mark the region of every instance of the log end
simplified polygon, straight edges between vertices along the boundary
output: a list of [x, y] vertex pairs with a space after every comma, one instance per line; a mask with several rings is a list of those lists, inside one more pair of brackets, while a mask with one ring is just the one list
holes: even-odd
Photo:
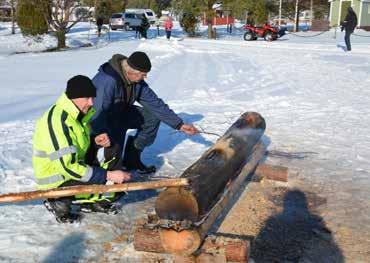
[[264, 119], [259, 113], [255, 112], [247, 112], [242, 115], [248, 127], [265, 130], [266, 126], [265, 120]]
[[155, 208], [156, 213], [160, 219], [178, 220], [185, 220], [196, 221], [198, 217], [199, 210], [197, 201], [193, 194], [188, 190], [183, 187], [172, 187], [168, 188], [160, 193], [156, 201]]
[[178, 232], [174, 230], [170, 229], [160, 229], [160, 237], [163, 248], [168, 253], [184, 255], [190, 255], [196, 251], [200, 247], [201, 243], [201, 238], [198, 232], [193, 230], [185, 230]]

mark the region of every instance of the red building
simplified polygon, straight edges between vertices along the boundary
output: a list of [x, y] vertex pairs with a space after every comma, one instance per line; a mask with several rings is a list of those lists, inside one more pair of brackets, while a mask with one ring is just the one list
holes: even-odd
[[[228, 10], [223, 10], [222, 8], [222, 4], [215, 3], [212, 7], [215, 12], [215, 17], [213, 17], [212, 21], [212, 25], [227, 25], [234, 24], [234, 17], [230, 16], [230, 11]], [[206, 15], [205, 11], [203, 14], [202, 21], [203, 25], [207, 25]]]

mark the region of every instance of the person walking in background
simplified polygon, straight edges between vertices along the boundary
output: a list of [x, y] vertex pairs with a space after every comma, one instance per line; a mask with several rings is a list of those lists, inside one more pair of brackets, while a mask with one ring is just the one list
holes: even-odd
[[141, 29], [141, 36], [146, 39], [147, 39], [147, 31], [150, 26], [150, 24], [148, 20], [144, 14], [142, 17], [141, 27], [140, 25]]
[[350, 36], [354, 31], [357, 25], [357, 16], [352, 7], [348, 7], [347, 14], [344, 20], [341, 24], [341, 31], [345, 30], [345, 37], [344, 37], [347, 51], [351, 51], [351, 47]]
[[[185, 124], [181, 118], [163, 102], [144, 80], [151, 69], [151, 62], [148, 56], [144, 52], [136, 51], [128, 57], [120, 54], [116, 54], [107, 62], [100, 67], [98, 72], [92, 80], [97, 89], [97, 95], [94, 101], [94, 107], [97, 111], [91, 121], [91, 125], [93, 134], [107, 133], [110, 139], [121, 146], [122, 150], [125, 140], [125, 136], [128, 129], [137, 129], [136, 135], [127, 138], [124, 156], [123, 165], [127, 170], [135, 170], [143, 175], [156, 172], [156, 166], [146, 165], [141, 161], [141, 154], [145, 148], [151, 145], [155, 140], [161, 121], [162, 121], [174, 129], [181, 131], [188, 135], [193, 135], [199, 132], [192, 124]], [[141, 104], [141, 106], [134, 105], [135, 102]]]
[[[90, 129], [88, 123], [96, 110], [92, 108], [93, 99], [96, 95], [96, 90], [91, 80], [87, 76], [77, 75], [68, 81], [66, 90], [55, 103], [37, 122], [33, 138], [33, 165], [38, 190], [44, 190], [67, 186], [97, 184], [105, 184], [109, 181], [120, 184], [131, 179], [130, 173], [121, 170], [122, 164], [118, 145], [113, 144], [105, 132], [90, 138]], [[72, 204], [80, 206], [80, 210], [84, 212], [118, 213], [118, 209], [112, 202], [118, 199], [122, 194], [97, 194], [77, 195], [73, 197], [66, 197], [44, 200], [44, 206], [55, 215], [57, 221], [61, 223], [72, 223], [80, 218], [79, 212], [72, 212]]]
[[172, 18], [169, 15], [165, 21], [164, 27], [165, 27], [166, 36], [168, 40], [170, 39], [173, 26]]
[[97, 18], [96, 23], [98, 31], [98, 37], [102, 36], [101, 35], [101, 32], [103, 24], [103, 18], [104, 17], [100, 16], [98, 17]]

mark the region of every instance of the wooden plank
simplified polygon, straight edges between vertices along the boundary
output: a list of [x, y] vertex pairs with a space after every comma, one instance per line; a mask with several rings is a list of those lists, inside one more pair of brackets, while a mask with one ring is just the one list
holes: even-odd
[[12, 193], [0, 195], [0, 203], [19, 202], [37, 199], [58, 198], [68, 196], [72, 196], [78, 194], [107, 193], [114, 192], [122, 192], [142, 190], [163, 188], [166, 187], [175, 187], [184, 186], [188, 185], [188, 178], [177, 178], [175, 179], [165, 179], [156, 181], [142, 182], [129, 183], [109, 185], [88, 185], [65, 187], [55, 188], [57, 189], [34, 191], [18, 193]]

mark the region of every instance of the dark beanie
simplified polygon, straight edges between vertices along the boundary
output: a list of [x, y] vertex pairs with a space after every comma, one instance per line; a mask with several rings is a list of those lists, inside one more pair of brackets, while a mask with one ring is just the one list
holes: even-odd
[[87, 77], [82, 75], [77, 75], [69, 79], [67, 83], [66, 94], [69, 99], [81, 98], [96, 97], [96, 89], [90, 78]]
[[127, 60], [128, 65], [132, 68], [139, 71], [144, 72], [149, 72], [151, 68], [151, 63], [149, 57], [143, 52], [138, 51], [133, 53], [132, 53]]

